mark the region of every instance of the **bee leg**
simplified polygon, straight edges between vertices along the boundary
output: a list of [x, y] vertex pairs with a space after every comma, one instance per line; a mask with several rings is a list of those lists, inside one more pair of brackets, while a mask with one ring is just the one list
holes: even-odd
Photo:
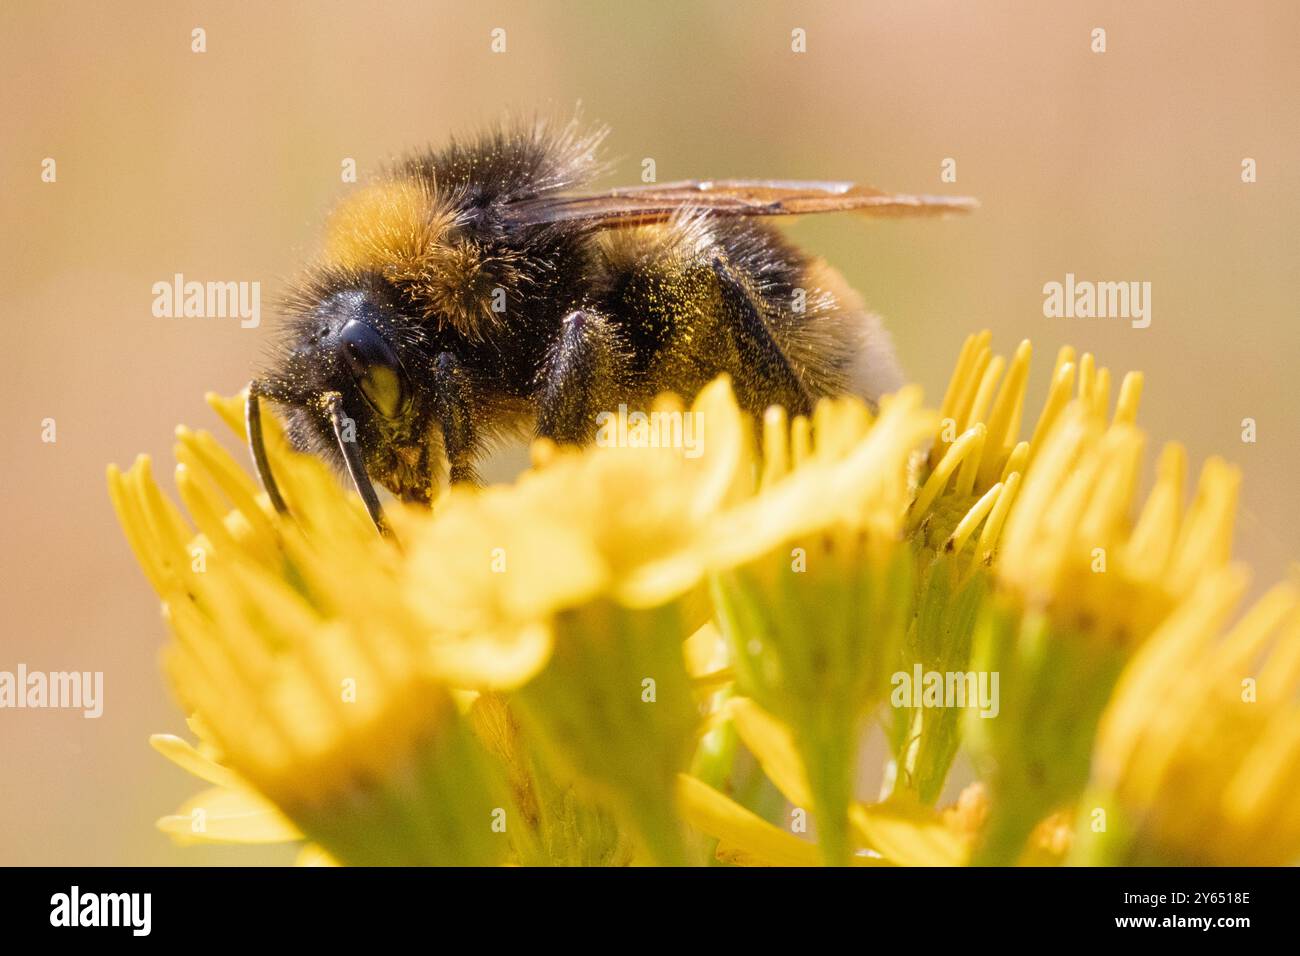
[[595, 438], [595, 414], [609, 406], [624, 360], [615, 332], [604, 316], [590, 309], [573, 311], [563, 318], [560, 335], [547, 357], [540, 376], [541, 389], [538, 398], [537, 435], [565, 444], [588, 444]]
[[329, 418], [347, 471], [373, 523], [381, 535], [388, 537], [392, 534], [377, 493], [366, 469], [364, 460], [347, 425], [349, 421], [343, 407], [340, 393], [333, 391], [324, 394], [324, 407]]
[[469, 385], [465, 369], [454, 355], [443, 351], [435, 358], [433, 374], [434, 416], [442, 430], [443, 446], [449, 465], [451, 483], [478, 483], [479, 479], [472, 461], [477, 442], [477, 437], [472, 418], [468, 393]]
[[735, 387], [742, 404], [759, 414], [770, 404], [782, 404], [791, 415], [810, 414], [813, 406], [812, 396], [793, 368], [767, 324], [759, 297], [731, 266], [720, 251], [715, 251], [708, 261], [718, 283], [726, 327], [736, 352]]
[[281, 515], [288, 514], [288, 508], [276, 481], [266, 452], [260, 405], [262, 386], [258, 381], [251, 381], [248, 386], [246, 405], [246, 434], [256, 473], [274, 508]]

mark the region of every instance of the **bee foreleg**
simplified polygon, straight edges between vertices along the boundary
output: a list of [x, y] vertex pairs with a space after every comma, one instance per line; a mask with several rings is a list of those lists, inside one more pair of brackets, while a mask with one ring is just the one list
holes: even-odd
[[540, 376], [537, 435], [568, 444], [586, 444], [594, 439], [597, 429], [595, 422], [598, 411], [607, 410], [614, 396], [614, 385], [619, 379], [625, 358], [611, 323], [600, 313], [587, 309], [572, 312], [563, 318], [560, 334], [548, 355]]
[[761, 299], [731, 266], [720, 252], [715, 252], [709, 263], [717, 279], [725, 323], [738, 358], [736, 389], [743, 404], [758, 413], [769, 404], [782, 404], [791, 415], [811, 413], [813, 403], [812, 397], [772, 333], [765, 319]]
[[288, 509], [274, 477], [266, 451], [261, 415], [260, 401], [263, 385], [256, 380], [249, 383], [245, 410], [246, 434], [256, 473], [274, 508], [279, 514], [288, 514]]
[[448, 352], [442, 352], [435, 359], [432, 379], [434, 416], [442, 432], [443, 446], [450, 470], [450, 482], [455, 483], [461, 482], [478, 483], [478, 477], [473, 464], [473, 456], [477, 442], [470, 404], [467, 374], [457, 357]]
[[346, 469], [370, 517], [381, 535], [391, 536], [391, 530], [361, 454], [356, 444], [354, 434], [350, 433], [345, 424], [349, 420], [343, 408], [341, 395], [335, 390], [322, 395], [325, 412], [329, 417]]

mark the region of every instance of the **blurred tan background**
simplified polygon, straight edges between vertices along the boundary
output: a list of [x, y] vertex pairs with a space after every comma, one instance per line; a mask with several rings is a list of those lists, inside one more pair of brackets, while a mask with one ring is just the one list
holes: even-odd
[[[167, 477], [177, 422], [217, 428], [201, 394], [241, 388], [272, 324], [270, 301], [312, 243], [348, 156], [364, 170], [392, 154], [495, 119], [505, 109], [583, 103], [587, 117], [611, 123], [619, 180], [636, 182], [644, 156], [656, 159], [659, 179], [738, 176], [859, 179], [898, 190], [972, 193], [984, 207], [968, 220], [888, 223], [839, 217], [796, 223], [792, 232], [838, 265], [891, 325], [905, 368], [937, 402], [964, 334], [987, 325], [1006, 353], [1028, 335], [1037, 347], [1030, 403], [1037, 410], [1056, 347], [1068, 341], [1093, 350], [1116, 373], [1139, 367], [1148, 373], [1141, 420], [1156, 440], [1182, 438], [1196, 463], [1219, 451], [1246, 469], [1239, 549], [1267, 583], [1296, 556], [1299, 396], [1292, 377], [1299, 352], [1298, 280], [1300, 5], [1278, 2], [1032, 4], [1028, 2], [378, 3], [58, 3], [11, 0], [0, 7], [0, 166], [4, 547], [0, 549], [0, 669], [104, 670], [105, 715], [94, 721], [66, 711], [0, 711], [0, 865], [290, 862], [286, 849], [173, 848], [151, 825], [201, 786], [147, 747], [151, 731], [185, 732], [156, 665], [163, 634], [156, 603], [119, 533], [105, 493], [103, 467], [148, 451]], [[262, 281], [263, 326], [245, 331], [234, 320], [154, 319], [150, 286], [179, 272], [194, 280]], [[1153, 282], [1151, 328], [1134, 331], [1125, 320], [1044, 319], [1042, 286], [1070, 272], [1086, 279]], [[1257, 159], [1259, 182], [1241, 183], [1242, 157]], [[1241, 443], [1240, 421], [1258, 419], [1258, 443]], [[944, 157], [957, 159], [957, 184], [939, 182]], [[1107, 29], [1107, 53], [1090, 52], [1090, 30]], [[56, 418], [57, 444], [41, 443], [41, 420]], [[489, 52], [492, 28], [506, 29], [507, 52]], [[207, 30], [207, 53], [191, 53], [192, 28]], [[807, 53], [790, 52], [793, 28], [807, 30]], [[57, 160], [57, 183], [40, 181], [43, 158]]]

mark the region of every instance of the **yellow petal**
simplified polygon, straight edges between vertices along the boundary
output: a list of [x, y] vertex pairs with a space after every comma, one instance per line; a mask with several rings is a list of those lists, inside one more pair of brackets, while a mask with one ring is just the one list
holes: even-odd
[[743, 697], [734, 697], [725, 705], [741, 739], [759, 762], [765, 774], [789, 801], [796, 806], [810, 808], [813, 802], [809, 785], [791, 733], [785, 726], [751, 699]]
[[878, 804], [870, 806], [856, 804], [850, 808], [850, 822], [865, 844], [880, 853], [887, 861], [902, 866], [962, 866], [967, 859], [967, 846], [960, 836], [944, 825], [936, 814], [924, 807], [899, 804]]
[[683, 648], [688, 672], [695, 678], [714, 672], [726, 664], [726, 645], [713, 622], [706, 622], [691, 635], [684, 643]]
[[[719, 840], [716, 856], [722, 861], [739, 865], [749, 865], [808, 867], [822, 865], [822, 856], [815, 844], [801, 839], [769, 823], [694, 777], [682, 774], [678, 778], [678, 806], [683, 819], [696, 829]], [[859, 856], [854, 858], [853, 865], [862, 866], [887, 865], [879, 859]]]
[[431, 672], [448, 685], [478, 689], [511, 689], [524, 684], [545, 666], [552, 650], [552, 630], [548, 625], [540, 623], [501, 628], [495, 631], [476, 634], [471, 637], [449, 637], [431, 641], [429, 649]]
[[316, 843], [307, 843], [302, 847], [295, 860], [295, 866], [302, 867], [338, 867], [342, 865], [323, 848]]
[[232, 788], [241, 785], [237, 775], [225, 767], [210, 759], [186, 741], [173, 735], [155, 734], [150, 737], [150, 744], [161, 754], [183, 769], [205, 781], [222, 788]]
[[179, 844], [210, 843], [238, 843], [255, 844], [292, 842], [302, 839], [302, 834], [274, 805], [249, 790], [216, 787], [200, 793], [185, 803], [174, 815], [161, 818], [156, 824]]

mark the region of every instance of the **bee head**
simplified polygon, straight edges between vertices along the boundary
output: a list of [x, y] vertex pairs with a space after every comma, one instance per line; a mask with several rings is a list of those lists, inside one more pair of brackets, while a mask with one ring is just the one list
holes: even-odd
[[413, 395], [410, 377], [394, 343], [398, 336], [396, 326], [390, 314], [366, 291], [350, 290], [335, 294], [322, 303], [317, 312], [318, 322], [306, 347], [313, 355], [317, 367], [326, 370], [335, 391], [354, 398], [345, 405], [355, 408], [359, 404], [368, 409], [368, 415], [389, 423], [401, 422], [409, 409]]
[[391, 291], [382, 282], [358, 281], [315, 290], [309, 299], [300, 297], [293, 305], [294, 317], [277, 361], [256, 386], [260, 393], [283, 407], [288, 439], [297, 450], [321, 456], [358, 477], [358, 469], [405, 499], [428, 501], [432, 494], [427, 445], [427, 416], [418, 400], [416, 385], [424, 359], [417, 326], [404, 318]]

